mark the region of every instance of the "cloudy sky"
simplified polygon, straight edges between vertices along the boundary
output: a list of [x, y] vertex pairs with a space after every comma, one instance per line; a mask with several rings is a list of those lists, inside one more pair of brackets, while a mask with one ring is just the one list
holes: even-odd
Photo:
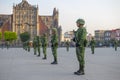
[[[120, 0], [27, 0], [30, 4], [34, 5], [38, 5], [39, 7], [39, 15], [52, 15], [53, 11], [53, 8], [56, 7], [59, 11], [59, 25], [61, 25], [63, 30], [63, 33], [67, 31], [70, 31], [74, 29], [76, 30], [77, 29], [76, 25], [76, 21], [78, 18], [82, 18], [85, 19], [86, 23], [85, 25], [87, 29], [88, 33], [90, 33], [94, 34], [94, 30], [98, 30], [99, 29], [104, 30], [108, 29], [109, 30], [113, 29], [120, 28]], [[12, 9], [13, 4], [17, 4], [21, 2], [23, 0], [0, 0], [0, 14], [12, 14], [12, 13], [13, 7]]]

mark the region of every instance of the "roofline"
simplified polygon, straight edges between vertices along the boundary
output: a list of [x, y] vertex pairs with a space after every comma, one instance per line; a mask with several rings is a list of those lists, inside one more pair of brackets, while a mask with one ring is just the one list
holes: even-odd
[[41, 18], [43, 16], [44, 17], [48, 16], [46, 17], [52, 17], [52, 15], [39, 15]]

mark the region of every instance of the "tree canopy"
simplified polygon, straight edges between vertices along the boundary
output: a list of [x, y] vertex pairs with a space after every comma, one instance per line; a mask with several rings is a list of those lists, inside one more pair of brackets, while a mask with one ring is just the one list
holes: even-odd
[[17, 34], [14, 32], [9, 31], [5, 31], [4, 34], [4, 40], [7, 41], [12, 41], [17, 39]]
[[2, 32], [0, 32], [0, 41], [2, 38]]
[[22, 42], [25, 42], [29, 40], [30, 38], [30, 34], [27, 32], [23, 32], [25, 33], [21, 33], [20, 36]]

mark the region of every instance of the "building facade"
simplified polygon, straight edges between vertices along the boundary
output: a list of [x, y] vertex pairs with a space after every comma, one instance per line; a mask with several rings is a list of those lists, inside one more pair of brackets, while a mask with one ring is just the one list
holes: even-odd
[[106, 30], [104, 33], [104, 41], [106, 41], [106, 42], [111, 40], [111, 30]]
[[115, 40], [113, 39], [115, 39], [119, 41], [120, 41], [120, 29], [113, 29], [115, 30], [111, 30], [111, 39]]
[[120, 29], [116, 29], [116, 40], [120, 41]]
[[116, 29], [112, 30], [96, 30], [95, 33], [95, 39], [98, 44], [99, 46], [99, 44], [103, 44], [105, 46], [111, 46], [112, 45], [114, 40], [120, 41], [120, 29]]
[[29, 32], [29, 33], [31, 37], [32, 40], [34, 38], [32, 37], [39, 35], [39, 24], [38, 20], [39, 22], [38, 18], [39, 20], [38, 10], [38, 6], [33, 6], [29, 4], [26, 0], [22, 0], [22, 2], [18, 4], [14, 5], [13, 6], [13, 16], [12, 27], [12, 31], [17, 33], [18, 35], [18, 40], [20, 40], [19, 37], [21, 33], [25, 32]]
[[92, 37], [95, 38], [91, 35], [93, 34], [88, 34], [86, 40], [87, 38], [87, 40], [89, 43], [92, 39]]
[[107, 46], [112, 46], [111, 35], [112, 31], [110, 30], [105, 30], [104, 35], [104, 45]]
[[[0, 17], [0, 33], [1, 31], [3, 36], [4, 34], [4, 32], [7, 31], [11, 31], [12, 29], [12, 16], [10, 15], [1, 14]], [[2, 40], [4, 40], [3, 37], [2, 35]]]
[[64, 35], [64, 41], [68, 41], [67, 40], [71, 42], [74, 37], [74, 32], [72, 31], [67, 31], [69, 32], [65, 32]]
[[[55, 7], [53, 10], [53, 14], [51, 15], [45, 15], [43, 16], [38, 14], [39, 9], [38, 6], [39, 5], [33, 5], [29, 4], [27, 0], [21, 0], [23, 1], [18, 4], [14, 4], [13, 7], [13, 14], [9, 15], [4, 15], [4, 16], [0, 14], [0, 24], [2, 24], [2, 26], [0, 26], [1, 28], [0, 28], [3, 32], [6, 31], [7, 30], [12, 31], [17, 33], [18, 37], [17, 43], [18, 42], [19, 44], [20, 40], [20, 33], [27, 32], [29, 32], [31, 39], [31, 41], [34, 37], [35, 36], [42, 36], [45, 32], [48, 36], [48, 39], [50, 39], [51, 32], [51, 28], [56, 28], [58, 30], [59, 42], [61, 41], [61, 37], [62, 31], [61, 26], [59, 26], [59, 13], [57, 9]], [[6, 30], [5, 23], [8, 24], [7, 27], [7, 28]], [[9, 16], [9, 19], [5, 18], [8, 16]], [[4, 27], [4, 31], [3, 31], [2, 27], [3, 29]], [[9, 23], [9, 24], [7, 23], [8, 21]]]
[[104, 30], [95, 30], [95, 40], [98, 41], [104, 41]]

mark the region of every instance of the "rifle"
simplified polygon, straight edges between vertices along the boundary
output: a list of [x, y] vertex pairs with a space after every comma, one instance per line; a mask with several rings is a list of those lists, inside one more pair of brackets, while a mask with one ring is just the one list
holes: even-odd
[[74, 36], [73, 41], [76, 42], [77, 42], [76, 36], [76, 32], [77, 31], [73, 30]]
[[[76, 37], [76, 31], [73, 30], [74, 34], [74, 36], [73, 40], [76, 44], [76, 48], [78, 46], [81, 46], [77, 43], [79, 42]], [[84, 46], [85, 48], [87, 44], [87, 40], [85, 38], [84, 42]]]

